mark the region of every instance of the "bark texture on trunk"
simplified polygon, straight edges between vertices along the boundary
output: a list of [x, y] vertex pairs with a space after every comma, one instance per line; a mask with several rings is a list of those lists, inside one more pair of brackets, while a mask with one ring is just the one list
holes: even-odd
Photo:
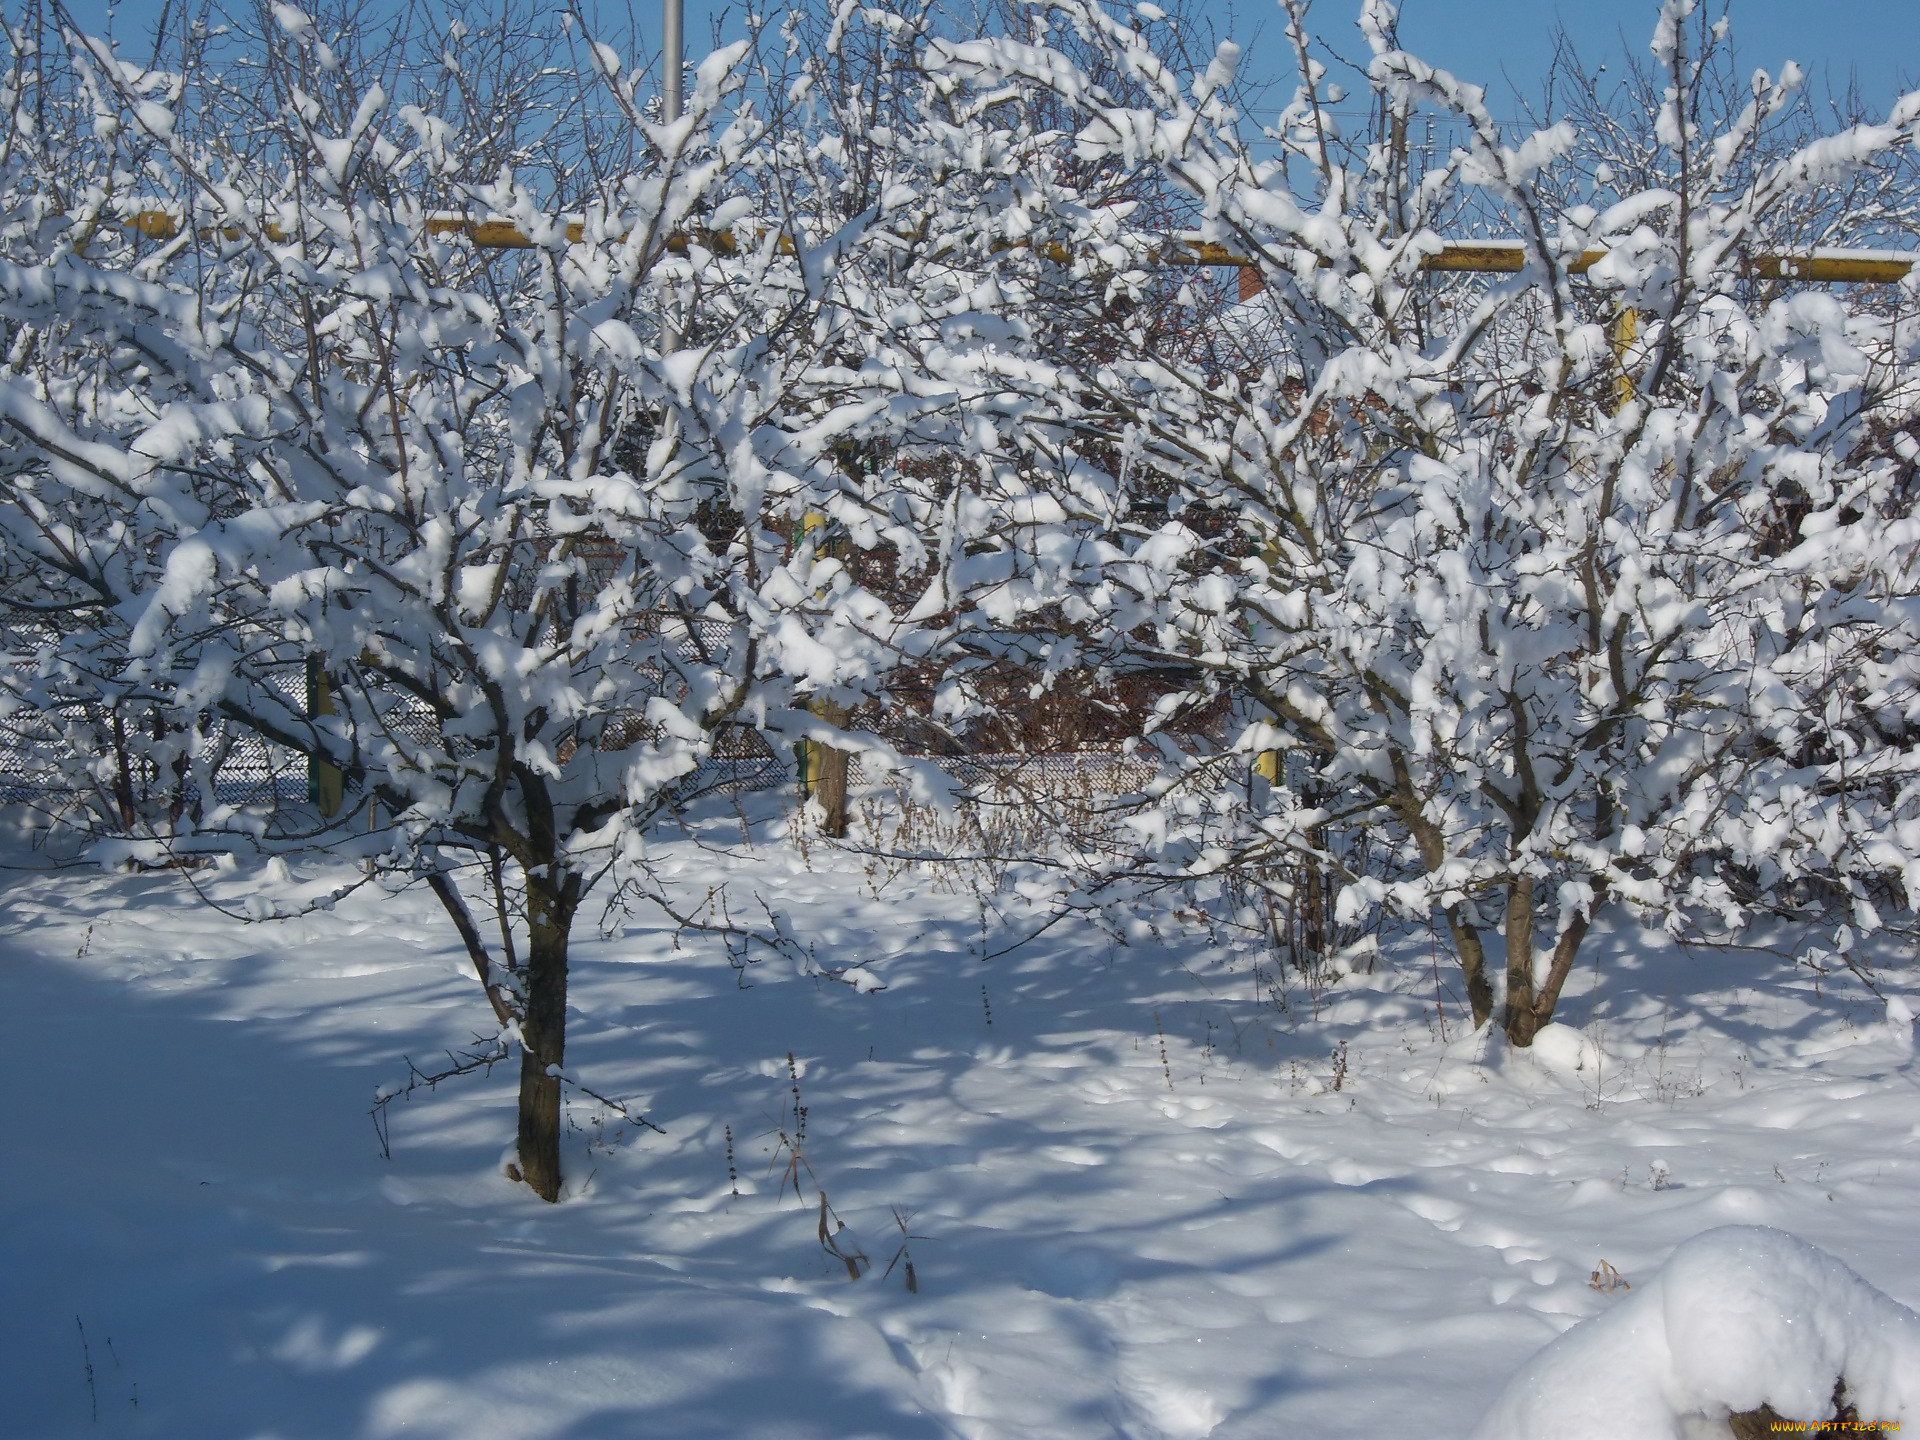
[[1473, 1029], [1477, 1030], [1489, 1022], [1493, 1008], [1493, 995], [1490, 977], [1487, 972], [1484, 947], [1481, 935], [1465, 905], [1456, 904], [1446, 908], [1445, 913], [1451, 935], [1462, 966], [1471, 1013]]
[[562, 1179], [559, 1154], [561, 1080], [547, 1070], [565, 1064], [565, 1024], [568, 970], [568, 940], [575, 901], [539, 883], [529, 883], [527, 898], [530, 934], [526, 970], [526, 1007], [522, 1024], [523, 1044], [518, 1109], [518, 1155], [522, 1178], [544, 1201], [558, 1201]]
[[848, 832], [848, 784], [850, 757], [847, 752], [823, 746], [816, 746], [817, 764], [813, 797], [820, 805], [823, 812], [822, 833], [830, 838], [845, 838]]
[[113, 793], [122, 831], [131, 835], [135, 825], [136, 813], [132, 769], [127, 745], [124, 720], [117, 704], [112, 711], [111, 722], [116, 765], [113, 786]]
[[[1493, 1006], [1491, 983], [1486, 968], [1484, 945], [1470, 907], [1462, 902], [1446, 906], [1444, 912], [1462, 967], [1475, 1030], [1489, 1022]], [[1427, 817], [1404, 756], [1396, 749], [1389, 752], [1395, 780], [1394, 804], [1411, 831], [1426, 869], [1431, 873], [1441, 869], [1447, 858], [1440, 828]]]
[[[1590, 927], [1589, 913], [1570, 916], [1556, 943], [1546, 978], [1533, 1002], [1536, 1029], [1550, 1022], [1581, 945]], [[1601, 886], [1590, 903], [1597, 906], [1605, 889]]]
[[1535, 916], [1535, 882], [1529, 878], [1516, 881], [1511, 889], [1506, 926], [1508, 950], [1508, 996], [1503, 1021], [1510, 1043], [1522, 1048], [1530, 1046], [1539, 1029], [1551, 1022], [1561, 994], [1591, 923], [1591, 912], [1608, 893], [1604, 877], [1595, 881], [1587, 910], [1564, 917], [1564, 925], [1556, 941], [1543, 982], [1535, 988], [1532, 971]]
[[1507, 958], [1507, 985], [1503, 1024], [1510, 1042], [1520, 1047], [1530, 1046], [1541, 1021], [1536, 1009], [1533, 976], [1533, 955], [1535, 880], [1530, 876], [1519, 876], [1509, 886], [1505, 927]]

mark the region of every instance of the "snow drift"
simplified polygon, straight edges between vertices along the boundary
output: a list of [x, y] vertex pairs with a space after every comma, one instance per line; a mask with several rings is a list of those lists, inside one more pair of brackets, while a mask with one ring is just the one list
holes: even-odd
[[1920, 1423], [1920, 1316], [1880, 1292], [1837, 1259], [1785, 1232], [1767, 1227], [1732, 1226], [1710, 1230], [1680, 1245], [1659, 1274], [1607, 1313], [1578, 1325], [1542, 1350], [1514, 1376], [1475, 1433], [1475, 1440], [1677, 1440], [1723, 1431], [1714, 1422], [1767, 1405], [1785, 1419], [1811, 1422], [1831, 1417], [1836, 1379], [1863, 1420]]

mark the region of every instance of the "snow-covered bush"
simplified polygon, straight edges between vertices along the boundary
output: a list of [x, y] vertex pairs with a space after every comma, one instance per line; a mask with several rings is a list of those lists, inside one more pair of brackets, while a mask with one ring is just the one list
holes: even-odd
[[[593, 153], [516, 150], [475, 115], [435, 114], [342, 67], [346, 49], [292, 6], [274, 6], [280, 30], [245, 53], [246, 67], [150, 70], [76, 35], [55, 55], [17, 31], [0, 186], [0, 319], [8, 342], [0, 382], [0, 595], [9, 628], [8, 702], [27, 715], [104, 716], [195, 805], [138, 817], [174, 854], [244, 841], [273, 851], [323, 845], [429, 881], [461, 928], [501, 1032], [522, 1054], [519, 1169], [542, 1196], [557, 1196], [569, 933], [589, 889], [645, 877], [645, 836], [728, 727], [757, 729], [781, 747], [810, 733], [890, 759], [884, 744], [837, 734], [804, 701], [859, 702], [914, 648], [913, 627], [862, 578], [852, 556], [885, 551], [889, 577], [937, 569], [946, 521], [927, 449], [984, 449], [969, 424], [985, 335], [967, 238], [969, 185], [920, 183], [940, 154], [962, 178], [981, 164], [952, 133], [925, 128], [864, 137], [860, 190], [817, 156], [845, 154], [856, 103], [796, 107], [775, 127], [746, 96], [746, 43], [700, 64], [681, 119], [648, 118], [639, 74], [598, 43], [576, 85], [604, 96]], [[219, 803], [219, 737], [237, 730], [310, 758], [320, 782], [318, 812]], [[474, 859], [509, 883], [524, 927], [491, 953], [448, 868]], [[58, 88], [76, 112], [73, 134], [40, 125], [37, 86]], [[518, 234], [521, 249], [477, 250], [463, 215]], [[624, 127], [626, 169], [599, 168]], [[473, 178], [475, 152], [501, 167]]]
[[1727, 1418], [1771, 1410], [1770, 1425], [1781, 1419], [1808, 1427], [1834, 1419], [1840, 1402], [1862, 1423], [1920, 1424], [1920, 1315], [1889, 1298], [1832, 1256], [1778, 1229], [1734, 1226], [1707, 1231], [1678, 1247], [1658, 1275], [1627, 1293], [1605, 1313], [1572, 1328], [1520, 1368], [1475, 1432], [1475, 1440], [1689, 1440], [1728, 1433]]
[[[1505, 1029], [1521, 1045], [1550, 1018], [1597, 907], [1612, 900], [1676, 929], [1795, 908], [1867, 931], [1920, 898], [1920, 636], [1914, 289], [1844, 293], [1764, 277], [1757, 257], [1783, 247], [1876, 241], [1910, 192], [1919, 95], [1902, 100], [1883, 121], [1780, 145], [1800, 77], [1758, 74], [1726, 114], [1700, 102], [1705, 54], [1726, 41], [1686, 0], [1667, 0], [1652, 43], [1660, 85], [1636, 123], [1647, 155], [1631, 187], [1605, 163], [1620, 134], [1561, 121], [1515, 137], [1494, 123], [1481, 91], [1401, 50], [1386, 0], [1363, 7], [1374, 129], [1343, 137], [1332, 110], [1352, 109], [1309, 48], [1304, 3], [1287, 3], [1301, 73], [1293, 99], [1257, 141], [1227, 97], [1239, 55], [1231, 45], [1191, 75], [1167, 64], [1138, 27], [1085, 0], [1035, 5], [1037, 39], [935, 43], [933, 66], [958, 93], [1044, 90], [1076, 116], [1023, 203], [1125, 287], [1146, 284], [1165, 242], [1084, 201], [1067, 160], [1120, 164], [1190, 196], [1200, 238], [1257, 263], [1265, 291], [1235, 316], [1245, 358], [1153, 340], [1121, 318], [1069, 377], [1048, 373], [1034, 403], [1056, 448], [1048, 502], [1025, 498], [983, 529], [967, 574], [989, 620], [1058, 619], [1045, 667], [1185, 676], [1148, 728], [1164, 774], [1137, 809], [1135, 851], [1094, 857], [1094, 880], [1237, 881], [1297, 903], [1299, 868], [1330, 876], [1334, 918], [1352, 934], [1384, 917], [1444, 921], [1460, 955], [1476, 1024], [1495, 1011], [1488, 942], [1505, 943]], [[1442, 279], [1428, 258], [1473, 235], [1513, 237], [1508, 272]], [[1173, 721], [1227, 702], [1236, 718], [1218, 744], [1174, 743]], [[1049, 24], [1094, 48], [1130, 88], [1124, 99], [1045, 37]], [[1459, 143], [1424, 165], [1408, 140], [1429, 117]]]

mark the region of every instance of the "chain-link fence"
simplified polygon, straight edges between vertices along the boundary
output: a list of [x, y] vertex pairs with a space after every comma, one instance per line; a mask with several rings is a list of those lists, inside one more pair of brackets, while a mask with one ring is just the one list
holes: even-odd
[[[81, 746], [108, 733], [98, 718], [74, 709], [73, 713], [22, 711], [0, 724], [0, 802], [23, 802], [51, 809], [81, 808], [111, 814], [125, 797], [142, 814], [175, 802], [194, 808], [208, 798], [219, 805], [273, 811], [311, 801], [309, 762], [300, 754], [234, 725], [217, 725], [198, 739], [199, 774], [211, 774], [211, 796], [202, 795], [198, 781], [159, 774], [142, 761], [127, 762], [108, 751], [95, 755], [79, 753]], [[966, 789], [984, 799], [1014, 800], [1022, 796], [1136, 792], [1155, 775], [1152, 763], [1110, 751], [1051, 754], [948, 756], [933, 760]], [[744, 794], [778, 789], [798, 782], [798, 761], [784, 746], [777, 751], [756, 730], [732, 726], [717, 736], [712, 752], [675, 789], [682, 803], [710, 794]], [[425, 741], [434, 721], [424, 710], [418, 717], [393, 716], [401, 736]], [[859, 788], [887, 782], [854, 757], [848, 783]]]

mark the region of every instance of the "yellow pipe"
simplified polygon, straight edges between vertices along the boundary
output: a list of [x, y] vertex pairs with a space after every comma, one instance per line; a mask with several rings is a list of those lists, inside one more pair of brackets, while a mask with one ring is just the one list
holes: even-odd
[[[481, 249], [531, 249], [536, 243], [513, 223], [505, 220], [480, 220], [458, 215], [434, 215], [427, 217], [423, 228], [432, 235], [463, 235]], [[134, 212], [122, 222], [124, 226], [150, 239], [169, 240], [179, 236], [182, 225], [174, 215], [163, 210], [149, 209]], [[731, 231], [694, 231], [700, 243], [719, 253], [730, 255], [738, 253], [738, 243]], [[200, 235], [238, 241], [245, 234], [239, 226], [229, 225], [202, 226]], [[581, 243], [586, 232], [582, 221], [572, 220], [564, 225], [567, 243]], [[668, 249], [683, 254], [689, 246], [689, 236], [675, 231], [668, 239]], [[268, 223], [265, 228], [267, 239], [283, 244], [292, 237], [278, 224]], [[793, 253], [792, 240], [781, 236], [782, 253]]]
[[[1800, 280], [1818, 283], [1897, 283], [1909, 273], [1915, 258], [1896, 252], [1831, 250], [1807, 254], [1760, 254], [1740, 262], [1740, 273], [1747, 278]], [[1487, 241], [1449, 244], [1421, 260], [1422, 270], [1445, 273], [1517, 273], [1526, 265], [1526, 251], [1519, 242]], [[423, 226], [430, 234], [466, 236], [480, 249], [529, 249], [536, 243], [509, 220], [481, 220], [459, 215], [433, 215]], [[1151, 258], [1165, 267], [1251, 267], [1258, 262], [1221, 244], [1176, 238], [1168, 240]], [[149, 209], [132, 213], [124, 226], [152, 239], [174, 239], [180, 232], [180, 222], [168, 211]], [[725, 256], [739, 253], [739, 241], [730, 230], [698, 230], [691, 236], [708, 249]], [[1585, 251], [1566, 266], [1571, 274], [1584, 274], [1608, 254], [1605, 250]], [[1071, 249], [1054, 241], [1036, 247], [1044, 257], [1064, 264], [1074, 258]], [[201, 233], [229, 239], [242, 238], [239, 227], [214, 225]], [[566, 241], [579, 244], [585, 233], [583, 222], [574, 219], [565, 224]], [[668, 238], [668, 250], [684, 254], [691, 237], [678, 231]], [[1027, 242], [1000, 241], [993, 248], [1000, 251], [1029, 247]], [[288, 238], [279, 226], [269, 224], [266, 234], [277, 242]], [[795, 253], [792, 237], [779, 237], [780, 253]]]

